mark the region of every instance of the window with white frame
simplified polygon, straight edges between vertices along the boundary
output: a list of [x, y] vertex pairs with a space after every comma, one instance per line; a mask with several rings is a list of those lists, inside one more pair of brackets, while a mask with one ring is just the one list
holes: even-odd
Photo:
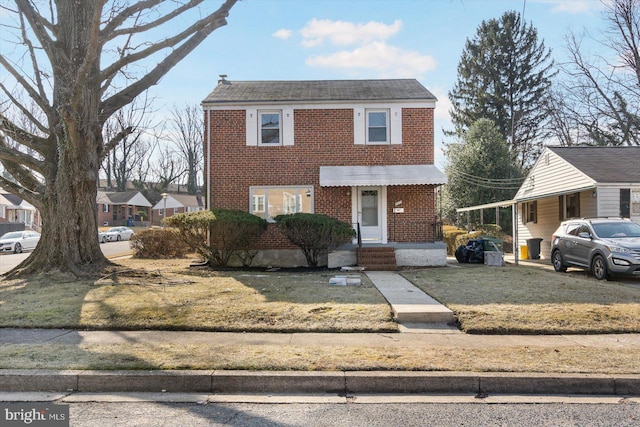
[[280, 111], [273, 110], [259, 111], [259, 121], [260, 125], [259, 136], [259, 145], [268, 145], [273, 146], [278, 145], [282, 145], [282, 141], [281, 134], [282, 136], [281, 127], [282, 119]]
[[252, 213], [261, 213], [265, 211], [265, 194], [253, 194], [252, 197]]
[[109, 205], [107, 204], [103, 204], [103, 211], [104, 213], [108, 213], [109, 211]]
[[366, 110], [366, 140], [367, 144], [390, 144], [389, 131], [389, 114], [388, 110]]
[[268, 186], [266, 187], [250, 187], [251, 213], [272, 222], [274, 217], [280, 215], [297, 213], [301, 212], [308, 213], [313, 213], [313, 186]]

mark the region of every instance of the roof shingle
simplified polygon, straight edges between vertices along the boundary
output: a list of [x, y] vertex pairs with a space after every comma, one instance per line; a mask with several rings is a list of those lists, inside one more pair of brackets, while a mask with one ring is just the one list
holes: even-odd
[[380, 80], [328, 80], [306, 81], [221, 81], [211, 93], [203, 100], [203, 104], [233, 103], [296, 102], [360, 101], [390, 101], [394, 100], [435, 101], [436, 97], [415, 79], [382, 79]]
[[619, 182], [640, 183], [640, 146], [595, 147], [594, 145], [587, 147], [547, 147], [553, 152], [597, 182], [602, 183], [614, 183]]

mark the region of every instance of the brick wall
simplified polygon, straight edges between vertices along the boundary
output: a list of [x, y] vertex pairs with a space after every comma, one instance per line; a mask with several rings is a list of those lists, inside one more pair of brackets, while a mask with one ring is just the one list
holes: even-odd
[[[246, 110], [220, 110], [208, 112], [210, 139], [211, 156], [209, 174], [211, 190], [210, 199], [211, 208], [250, 210], [249, 187], [284, 185], [297, 186], [314, 184], [314, 209], [316, 213], [323, 213], [351, 223], [351, 187], [319, 187], [319, 166], [427, 164], [433, 164], [434, 156], [433, 108], [403, 108], [403, 141], [402, 145], [354, 145], [353, 109], [314, 109], [294, 111], [294, 146], [246, 146]], [[433, 188], [426, 186], [389, 187], [389, 201], [394, 200], [396, 192], [407, 203], [411, 205], [411, 215], [404, 215], [406, 224], [400, 229], [396, 223], [396, 236], [402, 236], [405, 241], [426, 241], [430, 234], [420, 231], [419, 221], [433, 217]], [[261, 241], [265, 247], [276, 247], [274, 240], [286, 247], [286, 242], [279, 238], [276, 228], [271, 226]], [[388, 229], [391, 241], [392, 230], [390, 222]]]

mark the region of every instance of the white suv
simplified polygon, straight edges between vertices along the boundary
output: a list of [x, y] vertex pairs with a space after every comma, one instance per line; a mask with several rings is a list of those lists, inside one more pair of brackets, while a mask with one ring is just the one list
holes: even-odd
[[595, 218], [565, 220], [552, 236], [551, 260], [556, 272], [565, 272], [568, 267], [578, 267], [590, 270], [596, 279], [601, 280], [608, 279], [610, 275], [624, 275], [640, 277], [640, 225], [627, 219]]

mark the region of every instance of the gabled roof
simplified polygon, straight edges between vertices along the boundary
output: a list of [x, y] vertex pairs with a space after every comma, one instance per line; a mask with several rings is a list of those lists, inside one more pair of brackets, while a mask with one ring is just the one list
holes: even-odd
[[108, 192], [98, 191], [96, 199], [97, 203], [115, 205], [131, 205], [147, 207], [151, 207], [151, 203], [147, 200], [141, 192], [137, 191], [113, 192]]
[[13, 194], [9, 193], [5, 193], [1, 195], [7, 200], [14, 206], [20, 206], [23, 200], [22, 198]]
[[234, 103], [285, 102], [369, 101], [436, 101], [436, 97], [415, 79], [386, 79], [384, 80], [327, 80], [305, 81], [232, 81], [222, 80], [203, 102], [203, 104]]
[[640, 146], [598, 147], [590, 147], [547, 147], [553, 152], [570, 164], [598, 183], [605, 183], [628, 182], [640, 183]]
[[166, 200], [162, 199], [157, 202], [152, 208], [154, 210], [166, 208], [174, 208], [189, 207], [196, 208], [194, 207], [204, 208], [203, 200], [201, 195], [173, 194], [169, 194]]

